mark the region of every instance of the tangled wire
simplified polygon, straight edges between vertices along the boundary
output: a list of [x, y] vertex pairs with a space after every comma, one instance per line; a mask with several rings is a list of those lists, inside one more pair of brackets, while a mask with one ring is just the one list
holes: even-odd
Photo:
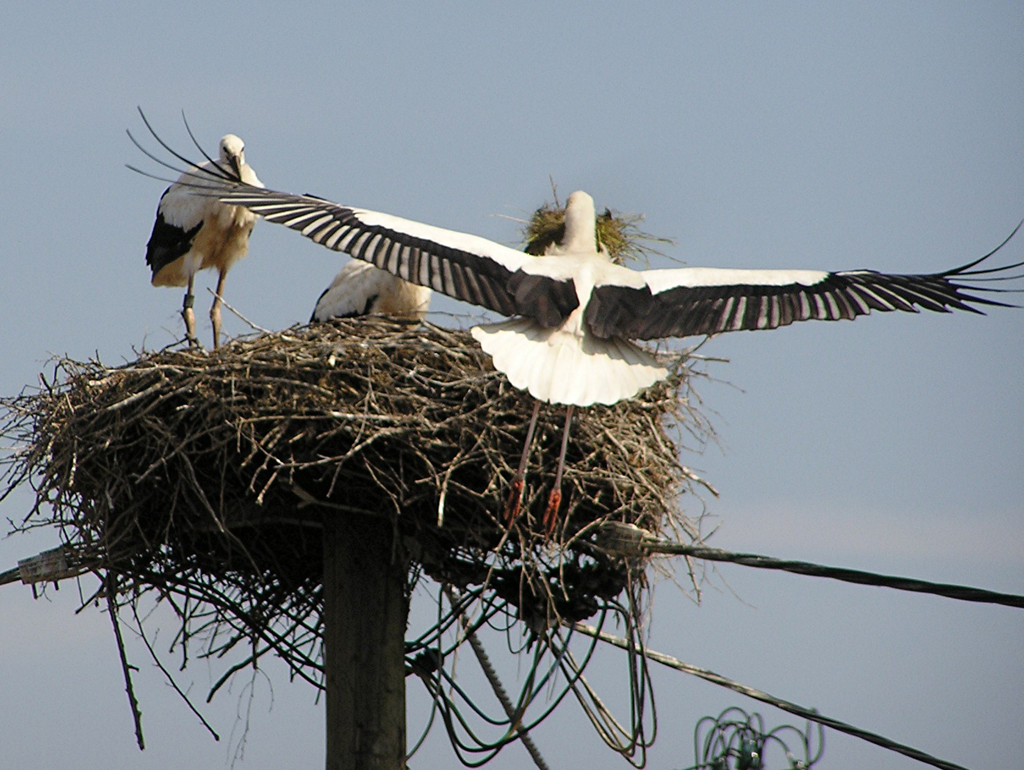
[[699, 720], [695, 732], [695, 754], [699, 763], [688, 770], [768, 770], [766, 753], [773, 749], [784, 754], [788, 770], [808, 770], [821, 760], [824, 748], [824, 729], [818, 725], [816, 741], [810, 724], [804, 729], [785, 724], [766, 731], [764, 719], [758, 712], [749, 713], [737, 707], [729, 707], [715, 717], [707, 716]]

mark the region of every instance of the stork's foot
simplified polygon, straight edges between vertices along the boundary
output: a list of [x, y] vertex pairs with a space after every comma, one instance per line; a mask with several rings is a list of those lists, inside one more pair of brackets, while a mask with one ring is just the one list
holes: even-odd
[[560, 485], [555, 487], [551, 490], [542, 523], [547, 537], [550, 537], [554, 531], [557, 521], [558, 514], [562, 501], [562, 494]]
[[574, 411], [574, 405], [567, 405], [561, 445], [553, 487], [550, 493], [543, 520], [546, 535], [550, 538], [554, 530], [562, 500], [562, 480], [571, 423]]
[[520, 477], [514, 479], [506, 506], [504, 512], [504, 520], [506, 524], [510, 526], [516, 519], [520, 512], [521, 502], [524, 485], [524, 479]]

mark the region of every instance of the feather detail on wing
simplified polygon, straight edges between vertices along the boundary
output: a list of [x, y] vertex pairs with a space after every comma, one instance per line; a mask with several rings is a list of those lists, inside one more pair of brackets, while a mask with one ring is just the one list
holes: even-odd
[[519, 314], [514, 291], [509, 288], [510, 277], [533, 260], [531, 256], [480, 237], [439, 228], [381, 213], [347, 207], [311, 196], [300, 196], [253, 188], [239, 187], [222, 195], [221, 201], [244, 206], [268, 220], [290, 227], [327, 248], [347, 253], [411, 282], [505, 315]]
[[1008, 304], [977, 295], [981, 292], [997, 292], [1001, 289], [972, 285], [980, 281], [1014, 279], [1007, 271], [1020, 267], [1021, 263], [986, 269], [971, 270], [1001, 247], [967, 265], [937, 274], [889, 274], [868, 270], [833, 272], [789, 270], [735, 270], [708, 268], [689, 268], [643, 271], [647, 286], [641, 289], [615, 285], [596, 286], [584, 318], [591, 331], [599, 337], [621, 336], [632, 340], [719, 333], [728, 331], [771, 329], [806, 320], [846, 320], [869, 314], [871, 310], [917, 312], [921, 309], [937, 312], [964, 311], [982, 313], [975, 305], [1004, 306]]

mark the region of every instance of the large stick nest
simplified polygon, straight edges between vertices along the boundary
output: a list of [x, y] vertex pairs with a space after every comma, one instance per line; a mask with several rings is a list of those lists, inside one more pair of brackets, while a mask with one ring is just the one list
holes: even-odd
[[322, 558], [321, 526], [324, 516], [376, 516], [392, 520], [414, 565], [435, 578], [463, 588], [488, 585], [522, 617], [533, 612], [579, 621], [623, 590], [628, 579], [622, 562], [593, 548], [590, 537], [603, 520], [633, 523], [657, 533], [694, 537], [694, 525], [680, 513], [679, 497], [698, 480], [679, 461], [680, 429], [699, 434], [706, 427], [689, 404], [686, 359], [676, 357], [675, 374], [637, 398], [612, 406], [576, 410], [562, 489], [565, 497], [553, 546], [540, 524], [562, 435], [564, 408], [544, 405], [530, 458], [522, 513], [510, 528], [503, 515], [534, 401], [508, 384], [466, 332], [362, 318], [239, 339], [212, 353], [180, 348], [145, 354], [120, 368], [59, 359], [53, 383], [5, 402], [9, 419], [3, 433], [24, 448], [4, 463], [7, 490], [28, 479], [38, 502], [21, 527], [57, 524], [74, 559], [117, 575], [120, 585], [202, 599], [218, 608], [208, 618], [234, 616], [267, 629], [282, 620], [292, 635], [290, 659], [300, 668], [318, 657], [310, 645], [318, 622]]

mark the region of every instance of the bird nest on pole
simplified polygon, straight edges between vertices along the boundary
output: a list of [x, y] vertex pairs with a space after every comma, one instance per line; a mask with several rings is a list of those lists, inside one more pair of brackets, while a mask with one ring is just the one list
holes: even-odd
[[182, 622], [179, 642], [199, 635], [217, 639], [212, 654], [248, 639], [254, 650], [277, 652], [298, 676], [322, 687], [319, 636], [323, 569], [320, 529], [325, 516], [382, 516], [392, 522], [413, 563], [410, 587], [420, 572], [478, 597], [487, 594], [530, 627], [583, 620], [620, 594], [646, 564], [641, 556], [626, 562], [594, 546], [594, 533], [607, 521], [624, 522], [677, 538], [696, 538], [695, 524], [680, 513], [679, 496], [701, 481], [679, 462], [679, 429], [700, 435], [707, 426], [689, 402], [687, 359], [677, 357], [673, 376], [632, 400], [577, 412], [563, 484], [566, 501], [551, 539], [540, 524], [561, 437], [561, 409], [542, 416], [532, 451], [521, 515], [510, 525], [502, 518], [533, 400], [508, 384], [465, 331], [361, 318], [237, 339], [214, 353], [179, 348], [144, 354], [136, 361], [112, 369], [97, 362], [56, 361], [53, 380], [4, 402], [8, 417], [2, 433], [22, 448], [2, 462], [6, 492], [27, 481], [37, 494], [35, 506], [18, 528], [56, 526], [61, 531], [67, 562], [111, 577], [124, 600], [147, 593], [171, 604]]

